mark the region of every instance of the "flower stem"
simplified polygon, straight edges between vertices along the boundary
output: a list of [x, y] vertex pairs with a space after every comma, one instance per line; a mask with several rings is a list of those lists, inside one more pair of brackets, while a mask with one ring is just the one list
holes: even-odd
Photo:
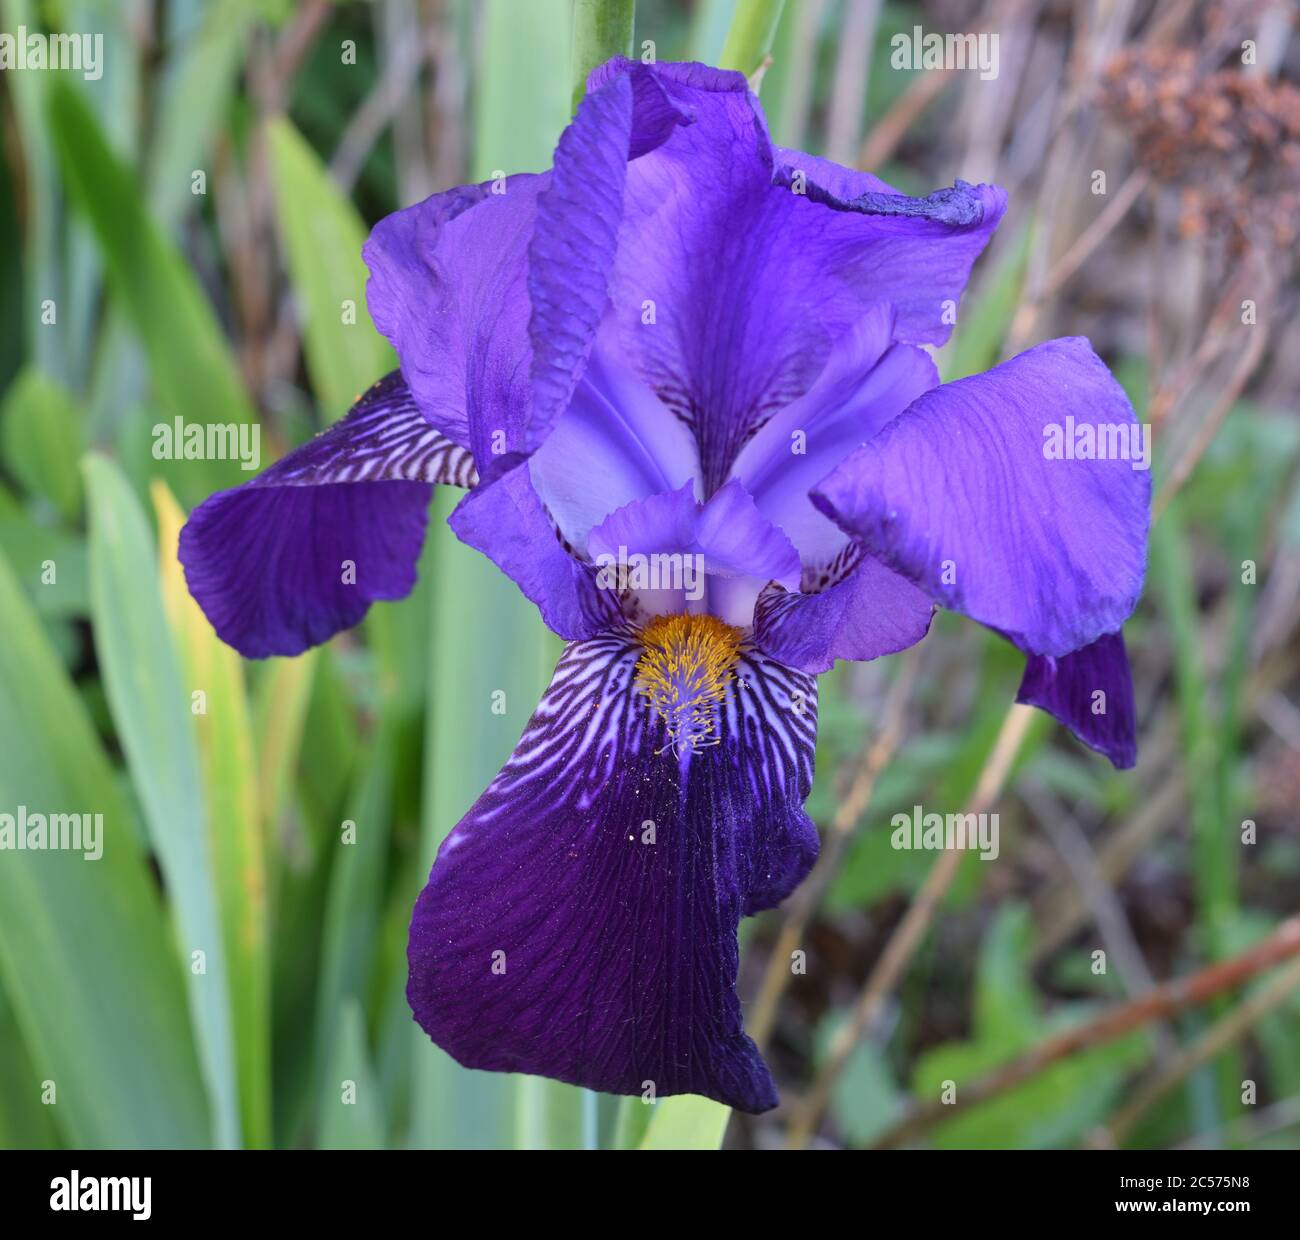
[[571, 65], [573, 86], [572, 107], [575, 113], [585, 93], [587, 78], [591, 70], [616, 55], [632, 56], [635, 0], [575, 0]]
[[784, 6], [784, 0], [739, 0], [722, 52], [720, 67], [739, 70], [749, 78], [761, 67], [771, 48]]

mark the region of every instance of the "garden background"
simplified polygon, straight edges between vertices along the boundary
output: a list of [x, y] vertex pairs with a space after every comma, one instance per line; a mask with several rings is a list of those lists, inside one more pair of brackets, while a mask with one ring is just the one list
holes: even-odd
[[[0, 72], [0, 806], [103, 813], [104, 855], [0, 852], [0, 1146], [634, 1147], [638, 1146], [1215, 1147], [1300, 1145], [1300, 327], [1293, 321], [1300, 189], [1300, 46], [1290, 4], [1114, 1], [637, 0], [570, 0], [120, 0], [0, 0], [0, 30], [102, 32], [103, 73]], [[585, 69], [612, 50], [722, 64], [761, 76], [760, 95], [776, 140], [870, 170], [914, 194], [963, 178], [1005, 185], [1012, 203], [938, 359], [946, 379], [981, 370], [1047, 336], [1085, 333], [1117, 372], [1154, 435], [1155, 519], [1146, 594], [1127, 630], [1141, 731], [1138, 767], [1123, 774], [1014, 701], [1022, 658], [982, 628], [944, 615], [913, 651], [824, 677], [813, 815], [824, 832], [824, 861], [787, 906], [744, 924], [740, 989], [749, 1030], [767, 1049], [784, 1101], [761, 1118], [688, 1097], [645, 1106], [541, 1080], [462, 1071], [417, 1030], [404, 1000], [406, 923], [439, 841], [498, 770], [547, 682], [559, 647], [511, 583], [434, 521], [413, 596], [302, 658], [247, 663], [219, 643], [186, 593], [174, 550], [182, 515], [214, 489], [249, 478], [234, 461], [154, 460], [153, 429], [172, 420], [259, 425], [264, 465], [334, 420], [396, 361], [367, 318], [360, 247], [384, 214], [457, 182], [546, 167]], [[892, 849], [890, 815], [916, 805], [999, 813], [1000, 857]], [[999, 35], [999, 73], [896, 67], [891, 39], [924, 30]]]

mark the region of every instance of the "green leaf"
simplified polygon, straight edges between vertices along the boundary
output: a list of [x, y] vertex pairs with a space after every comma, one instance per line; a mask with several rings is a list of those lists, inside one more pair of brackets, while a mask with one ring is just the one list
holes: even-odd
[[149, 162], [149, 199], [154, 218], [168, 230], [203, 199], [192, 191], [193, 171], [211, 166], [207, 159], [228, 111], [238, 81], [242, 54], [253, 16], [250, 0], [215, 0], [206, 7], [201, 24], [169, 56], [155, 115], [158, 127]]
[[379, 1149], [384, 1147], [385, 1124], [381, 1102], [381, 1093], [369, 1058], [361, 1009], [355, 1001], [349, 1001], [338, 1014], [339, 1030], [321, 1103], [322, 1121], [317, 1144], [324, 1149]]
[[[348, 807], [348, 817], [332, 834], [334, 850], [324, 920], [316, 1000], [315, 1053], [320, 1062], [320, 1071], [334, 1062], [340, 1012], [347, 1003], [363, 1003], [367, 993], [383, 907], [385, 861], [388, 854], [392, 813], [395, 726], [386, 719], [359, 768], [359, 785]], [[334, 1095], [327, 1089], [320, 1096], [327, 1104]]]
[[112, 713], [171, 899], [183, 958], [190, 962], [189, 991], [191, 1018], [213, 1110], [214, 1138], [222, 1148], [239, 1144], [240, 1126], [231, 1013], [223, 934], [215, 892], [215, 865], [208, 838], [203, 790], [190, 716], [191, 693], [186, 690], [167, 623], [155, 570], [156, 554], [143, 511], [117, 467], [106, 458], [91, 455], [84, 462], [90, 520], [91, 603], [96, 648]]
[[738, 0], [719, 64], [723, 68], [739, 70], [749, 78], [759, 69], [771, 49], [784, 5], [784, 0]]
[[365, 302], [366, 267], [360, 255], [367, 231], [356, 210], [331, 181], [319, 157], [288, 120], [280, 116], [267, 124], [268, 148], [275, 190], [276, 217], [289, 266], [302, 328], [307, 365], [317, 400], [327, 421], [342, 417], [360, 394], [397, 364], [391, 350], [373, 326]]
[[572, 107], [576, 110], [585, 93], [587, 76], [593, 69], [618, 54], [631, 57], [633, 46], [635, 0], [574, 0], [572, 64], [573, 80]]
[[720, 1148], [731, 1113], [730, 1108], [716, 1101], [695, 1095], [681, 1095], [665, 1099], [658, 1104], [640, 1148], [644, 1150], [710, 1150]]
[[[218, 425], [250, 423], [253, 412], [215, 316], [186, 262], [149, 217], [131, 173], [109, 148], [87, 103], [67, 83], [55, 82], [49, 93], [50, 130], [68, 189], [90, 221], [102, 251], [111, 286], [124, 305], [148, 356], [153, 382], [164, 414], [191, 424]], [[196, 501], [214, 490], [247, 480], [235, 460], [169, 461], [160, 469], [185, 501]]]
[[186, 687], [206, 694], [205, 712], [191, 715], [198, 750], [228, 971], [244, 1142], [251, 1148], [267, 1148], [271, 1140], [269, 981], [264, 840], [258, 800], [251, 722], [239, 654], [221, 642], [187, 589], [176, 549], [184, 515], [163, 482], [156, 481], [152, 492], [159, 530], [160, 573], [166, 617], [180, 654]]
[[77, 466], [85, 446], [82, 420], [71, 395], [60, 384], [30, 368], [19, 375], [5, 397], [0, 416], [0, 437], [6, 464], [30, 494], [47, 499], [67, 521], [75, 523], [81, 512], [82, 488]]
[[158, 896], [117, 782], [82, 705], [4, 558], [0, 555], [0, 610], [5, 618], [5, 637], [0, 643], [0, 699], [23, 707], [0, 712], [0, 804], [7, 815], [25, 805], [31, 812], [102, 814], [101, 857], [92, 861], [75, 851], [0, 852], [0, 973], [36, 1075], [24, 1087], [39, 1094], [44, 1080], [52, 1081], [58, 1093], [50, 1113], [70, 1145], [80, 1148], [196, 1147], [208, 1141], [209, 1117], [187, 1017], [182, 975]]

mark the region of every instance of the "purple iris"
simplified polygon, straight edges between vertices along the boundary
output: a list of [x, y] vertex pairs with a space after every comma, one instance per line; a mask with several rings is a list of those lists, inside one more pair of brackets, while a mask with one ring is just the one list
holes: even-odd
[[918, 642], [940, 604], [994, 628], [1028, 655], [1019, 699], [1045, 708], [1120, 768], [1135, 761], [1133, 693], [1120, 630], [1141, 592], [1148, 522], [1149, 476], [1124, 459], [1058, 459], [1044, 449], [1050, 425], [1129, 430], [1135, 415], [1119, 386], [1084, 339], [1051, 340], [982, 375], [941, 386], [927, 347], [943, 343], [968, 274], [1005, 210], [1001, 190], [962, 183], [915, 200], [870, 176], [774, 146], [743, 76], [693, 64], [640, 65], [619, 58], [598, 69], [548, 172], [447, 191], [381, 221], [366, 246], [371, 314], [402, 362], [338, 424], [243, 487], [215, 495], [195, 511], [180, 540], [189, 587], [222, 638], [249, 657], [296, 653], [357, 622], [371, 603], [410, 591], [434, 483], [469, 487], [450, 524], [511, 576], [568, 646], [511, 759], [444, 843], [411, 921], [408, 996], [431, 1039], [468, 1067], [535, 1073], [613, 1093], [702, 1094], [750, 1112], [775, 1105], [773, 1079], [743, 1027], [736, 989], [738, 919], [781, 902], [810, 869], [817, 833], [802, 807], [812, 782], [818, 674], [840, 659], [872, 659]]

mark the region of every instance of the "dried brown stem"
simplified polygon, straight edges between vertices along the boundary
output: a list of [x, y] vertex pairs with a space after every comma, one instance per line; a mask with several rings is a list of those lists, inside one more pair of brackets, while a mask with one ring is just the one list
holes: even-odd
[[[1287, 920], [1254, 947], [1182, 979], [1172, 979], [1140, 998], [1115, 1006], [1093, 1020], [1045, 1040], [1028, 1053], [962, 1087], [954, 1103], [930, 1102], [913, 1109], [873, 1142], [873, 1148], [888, 1148], [903, 1144], [935, 1124], [1013, 1088], [1075, 1053], [1103, 1044], [1152, 1022], [1167, 1018], [1241, 984], [1265, 970], [1300, 955], [1300, 917]], [[1213, 1046], [1207, 1053], [1212, 1056], [1218, 1048]]]
[[[826, 1061], [807, 1094], [796, 1107], [786, 1136], [789, 1148], [802, 1148], [807, 1144], [820, 1121], [833, 1088], [861, 1037], [873, 1024], [887, 996], [892, 993], [919, 946], [960, 867], [964, 855], [960, 849], [945, 849], [939, 856], [877, 962], [849, 1016], [834, 1038]], [[966, 813], [986, 813], [1001, 792], [1035, 713], [1030, 706], [1014, 704], [1006, 715], [992, 751], [981, 772]]]

